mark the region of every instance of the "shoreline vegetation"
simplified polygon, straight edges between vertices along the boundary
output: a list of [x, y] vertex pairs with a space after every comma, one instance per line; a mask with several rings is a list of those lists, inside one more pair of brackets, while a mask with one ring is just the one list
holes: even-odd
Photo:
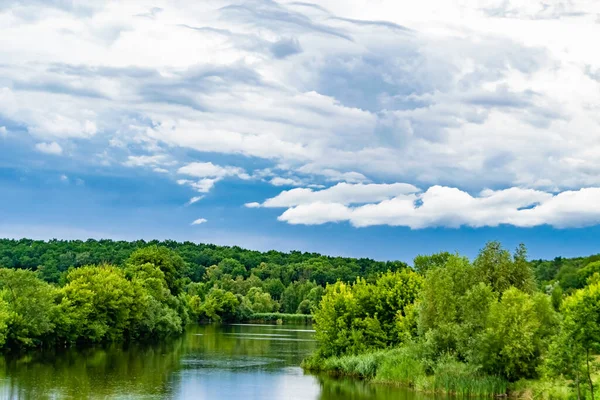
[[597, 260], [583, 268], [589, 274], [584, 287], [564, 293], [558, 281], [541, 288], [532, 264], [527, 261], [525, 247], [520, 245], [512, 255], [496, 242], [489, 242], [473, 262], [456, 254], [444, 253], [416, 258], [414, 268], [380, 275], [374, 280], [359, 279], [351, 284], [340, 282], [328, 286], [314, 315], [318, 346], [315, 353], [302, 362], [305, 371], [360, 378], [371, 382], [405, 386], [422, 392], [447, 394], [463, 397], [492, 397], [505, 396], [533, 399], [594, 399], [598, 379], [596, 359], [600, 348], [600, 275], [596, 272]]
[[422, 392], [484, 397], [507, 396], [534, 399], [595, 400], [598, 391], [600, 342], [600, 255], [578, 258], [528, 261], [525, 246], [519, 246], [512, 255], [497, 242], [489, 242], [474, 260], [448, 252], [416, 257], [411, 267], [405, 263], [323, 256], [312, 253], [255, 252], [234, 247], [172, 242], [58, 241], [0, 240], [0, 351], [135, 341], [154, 341], [180, 335], [188, 324], [208, 322], [219, 323], [286, 323], [312, 325], [318, 349], [301, 364], [305, 371], [358, 378], [370, 382], [406, 386]]
[[311, 325], [314, 321], [312, 314], [297, 314], [275, 313], [255, 313], [239, 322], [261, 324], [261, 323], [268, 324], [274, 324], [307, 325]]

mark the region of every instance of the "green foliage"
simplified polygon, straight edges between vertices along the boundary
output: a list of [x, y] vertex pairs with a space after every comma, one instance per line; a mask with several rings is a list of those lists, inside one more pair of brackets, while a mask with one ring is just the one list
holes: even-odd
[[[406, 272], [385, 274], [374, 281], [358, 280], [352, 285], [341, 282], [329, 286], [315, 313], [316, 337], [319, 343], [318, 351], [305, 364], [308, 369], [322, 369], [338, 374], [347, 374], [410, 386], [422, 391], [453, 393], [462, 396], [482, 395], [487, 396], [506, 393], [509, 382], [525, 378], [538, 378], [545, 357], [553, 350], [552, 339], [558, 332], [559, 318], [555, 308], [562, 299], [562, 292], [549, 289], [553, 297], [535, 291], [534, 272], [521, 245], [512, 256], [496, 242], [489, 242], [473, 262], [458, 255], [443, 253], [429, 257], [420, 256], [415, 259], [415, 266], [424, 276], [411, 272], [417, 279]], [[572, 367], [563, 362], [562, 371]]]
[[264, 293], [261, 288], [253, 287], [248, 292], [246, 297], [250, 303], [250, 307], [254, 313], [268, 313], [275, 312], [279, 307], [278, 303], [272, 299], [270, 293]]
[[486, 373], [501, 375], [513, 381], [523, 378], [535, 377], [543, 353], [548, 346], [549, 339], [555, 332], [558, 322], [553, 309], [547, 296], [540, 294], [532, 296], [513, 287], [504, 292], [501, 300], [491, 306], [486, 329], [479, 336], [475, 343], [476, 348], [472, 355], [472, 361], [481, 366]]
[[171, 293], [176, 296], [182, 291], [183, 283], [182, 278], [186, 270], [186, 266], [184, 261], [178, 254], [163, 246], [158, 246], [154, 245], [134, 251], [126, 262], [130, 265], [138, 265], [151, 264], [159, 268], [164, 273], [164, 278]]
[[594, 383], [591, 375], [595, 372], [596, 366], [592, 358], [593, 354], [600, 349], [600, 282], [594, 282], [593, 279], [591, 284], [583, 289], [576, 291], [564, 301], [563, 308], [564, 317], [562, 326], [563, 332], [563, 338], [567, 337], [572, 343], [570, 346], [571, 355], [566, 354], [566, 359], [563, 364], [573, 363], [577, 369], [582, 369], [578, 364], [585, 361], [585, 372], [591, 395], [592, 400], [594, 399]]
[[421, 352], [418, 346], [409, 345], [398, 349], [376, 351], [355, 355], [335, 356], [323, 359], [314, 356], [305, 360], [302, 365], [307, 371], [324, 372], [334, 375], [340, 375], [353, 376], [378, 382], [407, 386], [424, 392], [454, 394], [462, 397], [475, 396], [483, 396], [490, 397], [506, 393], [508, 384], [506, 380], [499, 377], [482, 374], [476, 367], [458, 361], [452, 357], [444, 356], [434, 367], [434, 375], [427, 375], [427, 367], [423, 361]]
[[274, 278], [268, 278], [263, 283], [263, 288], [266, 292], [270, 294], [272, 298], [276, 300], [280, 300], [282, 295], [285, 290], [285, 286], [283, 284], [280, 279]]
[[298, 281], [292, 283], [286, 288], [281, 296], [281, 308], [283, 312], [291, 314], [296, 313], [301, 302], [305, 299], [312, 289], [316, 288], [317, 286], [316, 282], [306, 281]]
[[124, 271], [114, 266], [106, 265], [102, 266], [88, 266], [72, 270], [67, 277], [67, 284], [63, 289], [64, 299], [69, 305], [72, 338], [79, 341], [99, 342], [105, 340], [117, 340], [123, 337], [126, 331], [135, 321], [139, 321], [142, 317], [144, 308], [148, 305], [141, 286], [126, 279]]
[[336, 356], [348, 353], [355, 354], [371, 349], [380, 348], [399, 343], [402, 335], [398, 331], [398, 319], [405, 316], [404, 309], [415, 301], [421, 286], [422, 280], [421, 276], [409, 270], [404, 270], [400, 272], [389, 272], [380, 276], [375, 283], [368, 283], [363, 279], [359, 279], [352, 285], [341, 282], [328, 286], [319, 306], [315, 313], [316, 336], [319, 343], [319, 355], [324, 356]]
[[0, 298], [0, 349], [5, 345], [8, 335], [8, 329], [10, 322], [10, 315], [9, 306], [7, 302]]
[[184, 295], [173, 296], [167, 284], [164, 272], [152, 263], [137, 264], [133, 262], [127, 265], [125, 269], [109, 265], [71, 268], [64, 278], [65, 286], [61, 288], [52, 286], [40, 279], [36, 273], [26, 270], [0, 269], [0, 348], [13, 349], [54, 344], [62, 345], [77, 342], [98, 342], [145, 338], [150, 339], [163, 337], [182, 332], [183, 326], [187, 321], [187, 300]]
[[281, 321], [281, 323], [288, 324], [307, 325], [313, 323], [313, 316], [309, 314], [295, 314], [273, 313], [253, 313], [246, 318], [243, 322], [260, 323], [271, 323]]
[[18, 347], [28, 347], [40, 345], [54, 330], [57, 318], [58, 308], [56, 303], [57, 297], [56, 289], [39, 279], [34, 272], [27, 270], [13, 270], [0, 268], [0, 331], [8, 345]]
[[138, 292], [140, 297], [137, 301], [144, 306], [142, 309], [142, 316], [133, 322], [132, 334], [138, 337], [151, 338], [161, 338], [181, 333], [186, 319], [187, 310], [181, 310], [186, 307], [185, 301], [172, 295], [167, 283], [164, 272], [153, 264], [148, 263], [140, 265], [130, 264], [125, 269], [126, 277], [136, 285], [140, 286], [146, 290]]
[[240, 276], [245, 277], [247, 276], [247, 272], [245, 267], [240, 262], [232, 258], [228, 258], [223, 260], [218, 264], [218, 268], [222, 271], [223, 274], [227, 274], [236, 277]]
[[[286, 288], [292, 281], [311, 280], [322, 286], [341, 280], [352, 283], [357, 276], [370, 277], [389, 270], [394, 271], [406, 268], [406, 264], [398, 261], [382, 262], [364, 258], [356, 259], [337, 257], [329, 257], [314, 253], [304, 253], [296, 251], [285, 253], [275, 251], [261, 252], [242, 249], [236, 246], [230, 247], [188, 242], [181, 243], [169, 240], [165, 241], [136, 241], [132, 242], [105, 240], [69, 241], [51, 240], [46, 242], [27, 239], [16, 240], [0, 239], [0, 265], [11, 268], [38, 270], [43, 271], [42, 276], [50, 282], [59, 283], [60, 275], [72, 267], [106, 264], [124, 265], [129, 257], [137, 250], [152, 247], [166, 248], [180, 256], [184, 261], [185, 266], [182, 271], [182, 277], [198, 282], [205, 279], [207, 269], [212, 266], [217, 266], [224, 260], [234, 260], [240, 263], [246, 272], [242, 273], [242, 269], [220, 272], [224, 274], [230, 274], [235, 279], [240, 272], [245, 278], [252, 272], [262, 280], [271, 279], [279, 279]], [[151, 262], [158, 265], [156, 261], [141, 256], [140, 263]], [[172, 286], [168, 272], [164, 271], [170, 286]], [[224, 264], [240, 267], [228, 261]], [[276, 300], [280, 297], [270, 293]], [[158, 260], [163, 260], [162, 256], [158, 255]]]
[[532, 293], [535, 288], [535, 279], [533, 270], [526, 259], [527, 253], [523, 245], [519, 246], [512, 257], [508, 251], [502, 248], [500, 243], [494, 241], [486, 244], [473, 263], [480, 280], [489, 284], [495, 292], [502, 293], [511, 287], [514, 287], [526, 293]]
[[413, 265], [413, 269], [418, 272], [424, 274], [431, 269], [439, 267], [443, 267], [448, 261], [452, 254], [447, 252], [443, 252], [430, 255], [419, 255], [414, 258]]
[[240, 303], [238, 299], [233, 293], [217, 288], [213, 288], [207, 294], [204, 303], [197, 296], [193, 296], [190, 302], [192, 312], [196, 315], [199, 320], [206, 320], [216, 322], [230, 322], [236, 319], [238, 307]]

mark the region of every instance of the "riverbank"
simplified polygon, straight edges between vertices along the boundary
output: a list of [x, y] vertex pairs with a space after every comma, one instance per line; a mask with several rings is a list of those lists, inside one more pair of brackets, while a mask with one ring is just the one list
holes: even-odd
[[501, 377], [482, 374], [474, 367], [446, 356], [433, 365], [429, 365], [415, 355], [410, 347], [405, 347], [357, 355], [323, 358], [312, 356], [303, 361], [302, 367], [306, 372], [321, 373], [339, 377], [351, 377], [364, 380], [370, 383], [406, 387], [422, 393], [455, 395], [461, 397], [507, 397], [523, 399], [540, 399], [565, 400], [573, 398], [577, 395], [566, 380], [523, 380], [511, 383]]
[[312, 315], [308, 314], [297, 314], [275, 313], [255, 313], [244, 319], [240, 322], [249, 323], [264, 323], [289, 324], [308, 325], [312, 324], [314, 320]]

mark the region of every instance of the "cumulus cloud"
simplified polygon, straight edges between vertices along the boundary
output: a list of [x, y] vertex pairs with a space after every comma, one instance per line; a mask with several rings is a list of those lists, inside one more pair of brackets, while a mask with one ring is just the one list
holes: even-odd
[[458, 228], [462, 226], [478, 227], [506, 225], [521, 227], [530, 227], [542, 225], [549, 225], [559, 228], [586, 227], [600, 223], [600, 188], [584, 188], [574, 191], [566, 191], [555, 194], [532, 189], [512, 188], [501, 190], [485, 190], [474, 196], [456, 188], [440, 186], [433, 186], [424, 192], [405, 194], [381, 201], [352, 207], [340, 202], [305, 199], [303, 202], [298, 202], [280, 215], [278, 219], [291, 224], [316, 225], [332, 222], [341, 222], [346, 221], [357, 227], [380, 225], [402, 226], [417, 229], [432, 227], [443, 227]]
[[200, 225], [205, 223], [208, 222], [207, 219], [203, 218], [200, 218], [193, 221], [191, 225]]
[[35, 145], [36, 149], [40, 152], [48, 154], [56, 155], [60, 155], [64, 152], [62, 148], [58, 143], [54, 142], [47, 143], [45, 142], [40, 142]]
[[410, 184], [401, 183], [387, 184], [357, 184], [339, 183], [332, 187], [321, 190], [315, 190], [307, 188], [297, 188], [282, 192], [278, 196], [268, 199], [261, 204], [262, 207], [270, 208], [287, 207], [321, 202], [330, 203], [337, 203], [346, 205], [366, 203], [388, 199], [396, 196], [418, 192], [418, 188]]

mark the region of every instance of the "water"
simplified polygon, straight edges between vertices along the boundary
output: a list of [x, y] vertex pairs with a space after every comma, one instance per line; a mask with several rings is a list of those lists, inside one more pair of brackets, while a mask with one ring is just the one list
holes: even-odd
[[305, 326], [245, 325], [215, 326], [192, 326], [182, 337], [157, 345], [115, 345], [110, 347], [79, 350], [74, 349], [58, 352], [37, 352], [22, 356], [0, 359], [0, 399], [163, 399], [252, 400], [256, 399], [333, 400], [383, 399], [424, 400], [422, 396], [407, 390], [369, 384], [355, 380], [340, 380], [306, 374], [299, 368], [300, 362], [315, 349], [314, 332]]

